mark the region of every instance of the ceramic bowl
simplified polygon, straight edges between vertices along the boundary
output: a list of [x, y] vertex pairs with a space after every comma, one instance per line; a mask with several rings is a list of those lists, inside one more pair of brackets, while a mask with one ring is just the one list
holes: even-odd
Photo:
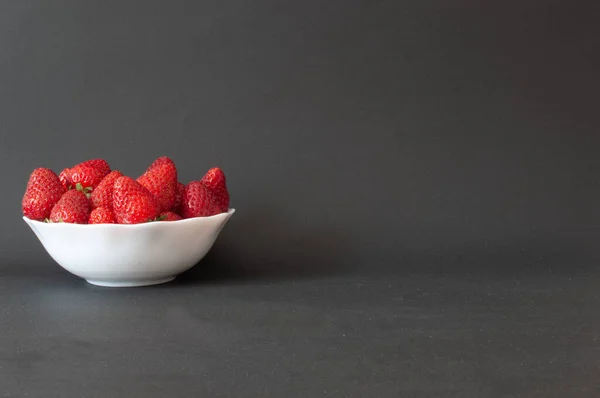
[[235, 211], [231, 208], [228, 212], [208, 217], [201, 217], [168, 222], [154, 222], [134, 225], [108, 224], [84, 225], [64, 223], [45, 223], [24, 218], [51, 257], [61, 266], [71, 273], [84, 279], [91, 284], [110, 287], [128, 287], [160, 284], [173, 280], [176, 276], [192, 267], [200, 261], [212, 247], [220, 232]]

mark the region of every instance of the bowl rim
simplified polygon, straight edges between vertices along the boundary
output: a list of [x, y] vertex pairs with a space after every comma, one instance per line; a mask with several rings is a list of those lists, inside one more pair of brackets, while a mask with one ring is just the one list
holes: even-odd
[[45, 228], [69, 228], [74, 229], [79, 228], [92, 229], [90, 228], [99, 229], [120, 229], [124, 228], [133, 229], [137, 229], [160, 228], [169, 225], [174, 225], [189, 224], [197, 222], [204, 222], [201, 220], [211, 220], [224, 217], [229, 218], [235, 213], [235, 208], [231, 208], [226, 212], [220, 213], [215, 215], [202, 217], [196, 217], [173, 221], [164, 221], [150, 222], [135, 224], [87, 224], [65, 223], [48, 223], [30, 219], [25, 216], [22, 217], [26, 223], [30, 223], [37, 226], [42, 226]]

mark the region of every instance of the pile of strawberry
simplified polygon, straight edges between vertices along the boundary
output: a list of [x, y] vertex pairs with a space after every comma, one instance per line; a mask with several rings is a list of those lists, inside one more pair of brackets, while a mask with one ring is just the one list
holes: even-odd
[[201, 180], [191, 182], [186, 185], [178, 181], [177, 170], [173, 161], [167, 157], [158, 157], [137, 180], [124, 175], [119, 170], [112, 170], [107, 162], [101, 159], [89, 160], [63, 170], [58, 176], [48, 168], [36, 168], [30, 176], [22, 202], [23, 215], [33, 220], [58, 223], [97, 224], [105, 223], [134, 224], [156, 221], [173, 221], [190, 218], [209, 216], [229, 211], [229, 196], [223, 171], [219, 168], [211, 168]]

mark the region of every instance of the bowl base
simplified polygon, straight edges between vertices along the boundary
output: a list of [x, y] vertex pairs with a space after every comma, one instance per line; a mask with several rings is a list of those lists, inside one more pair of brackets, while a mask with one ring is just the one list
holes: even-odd
[[87, 282], [93, 285], [105, 287], [137, 287], [155, 285], [166, 283], [171, 281], [175, 279], [175, 276], [160, 279], [148, 280], [129, 281], [123, 282], [107, 281], [88, 279], [86, 279]]

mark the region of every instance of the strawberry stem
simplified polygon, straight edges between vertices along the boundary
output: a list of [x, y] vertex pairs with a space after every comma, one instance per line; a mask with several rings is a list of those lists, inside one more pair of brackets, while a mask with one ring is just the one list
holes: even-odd
[[83, 192], [89, 200], [92, 190], [93, 192], [93, 188], [91, 187], [83, 187], [81, 183], [78, 182], [76, 185], [76, 190]]

